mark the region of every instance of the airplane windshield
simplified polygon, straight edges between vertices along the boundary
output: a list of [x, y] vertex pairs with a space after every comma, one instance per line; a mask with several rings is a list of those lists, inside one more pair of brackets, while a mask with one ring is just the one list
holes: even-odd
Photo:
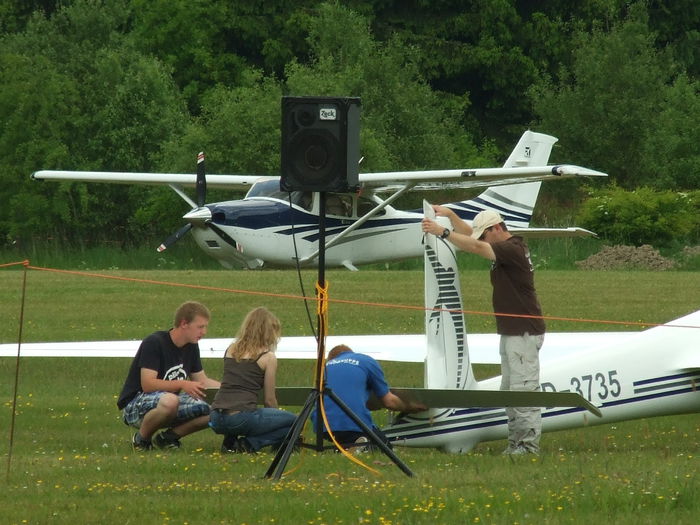
[[278, 179], [273, 179], [271, 180], [264, 180], [256, 182], [253, 185], [246, 194], [246, 198], [257, 197], [261, 196], [268, 197], [272, 196], [278, 197], [273, 194], [277, 193], [281, 193]]
[[[348, 193], [327, 193], [327, 213], [334, 216], [347, 217], [363, 216], [377, 206], [377, 202], [363, 196], [358, 197]], [[255, 182], [246, 195], [245, 199], [258, 198], [272, 198], [288, 203], [290, 199], [290, 193], [280, 190], [279, 179], [268, 179]], [[292, 191], [291, 196], [291, 202], [296, 205], [308, 211], [312, 211], [312, 192], [306, 191]], [[387, 210], [381, 210], [376, 216], [383, 216]], [[355, 201], [357, 201], [355, 210]]]
[[[257, 182], [252, 186], [246, 195], [245, 199], [259, 197], [264, 197], [278, 199], [288, 203], [290, 199], [290, 193], [280, 190], [279, 179], [272, 179]], [[291, 202], [307, 210], [311, 208], [312, 197], [311, 192], [297, 191], [291, 192]]]

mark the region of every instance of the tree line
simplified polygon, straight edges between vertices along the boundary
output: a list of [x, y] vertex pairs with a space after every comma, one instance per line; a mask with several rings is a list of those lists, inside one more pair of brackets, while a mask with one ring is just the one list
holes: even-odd
[[[283, 95], [357, 96], [362, 98], [361, 145], [364, 171], [493, 166], [502, 162], [523, 130], [529, 128], [559, 137], [550, 160], [580, 164], [610, 173], [609, 183], [628, 191], [643, 187], [672, 192], [699, 189], [700, 99], [700, 4], [691, 0], [582, 0], [578, 1], [450, 0], [439, 2], [388, 0], [230, 2], [221, 0], [15, 0], [0, 6], [0, 245], [50, 237], [64, 239], [69, 245], [94, 243], [118, 237], [131, 244], [160, 237], [178, 226], [183, 203], [167, 189], [103, 185], [38, 183], [29, 179], [33, 171], [44, 169], [193, 172], [196, 153], [204, 149], [209, 173], [279, 174], [280, 100]], [[572, 185], [552, 185], [551, 193], [571, 191]]]

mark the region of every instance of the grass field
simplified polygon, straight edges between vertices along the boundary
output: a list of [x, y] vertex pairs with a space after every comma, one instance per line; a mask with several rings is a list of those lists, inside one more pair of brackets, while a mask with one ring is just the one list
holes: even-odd
[[[235, 457], [219, 455], [220, 438], [207, 430], [189, 437], [180, 452], [136, 454], [128, 446], [130, 431], [121, 422], [114, 402], [129, 363], [126, 359], [21, 358], [11, 462], [8, 457], [16, 358], [0, 358], [0, 450], [5, 461], [0, 499], [1, 523], [293, 524], [530, 523], [695, 523], [699, 510], [700, 417], [693, 415], [657, 418], [544, 434], [541, 456], [517, 461], [501, 456], [502, 442], [482, 443], [468, 455], [449, 455], [433, 450], [396, 449], [416, 475], [410, 479], [382, 454], [360, 457], [379, 475], [336, 454], [305, 451], [292, 457], [281, 481], [269, 481], [263, 476], [273, 458], [270, 453]], [[169, 327], [175, 306], [190, 298], [210, 305], [213, 315], [208, 337], [232, 337], [244, 313], [256, 305], [266, 305], [281, 317], [285, 335], [308, 335], [315, 324], [314, 303], [310, 304], [312, 323], [308, 320], [296, 273], [289, 271], [242, 272], [208, 271], [99, 271], [100, 276], [30, 269], [27, 273], [22, 341], [139, 339], [154, 330]], [[661, 323], [698, 309], [700, 301], [696, 272], [594, 272], [546, 270], [536, 276], [540, 296], [551, 330], [640, 330], [638, 323]], [[389, 333], [417, 333], [422, 331], [422, 271], [328, 271], [331, 334]], [[20, 266], [0, 269], [0, 343], [17, 342], [24, 273]], [[471, 332], [493, 331], [487, 269], [461, 272], [461, 281]], [[280, 385], [310, 385], [313, 381], [313, 362], [287, 360], [280, 365]], [[420, 365], [384, 363], [391, 384], [415, 387], [423, 382]], [[316, 274], [311, 270], [302, 275], [306, 296], [313, 297]], [[208, 375], [220, 377], [219, 362], [204, 360]], [[494, 370], [480, 369], [478, 373], [485, 376]]]

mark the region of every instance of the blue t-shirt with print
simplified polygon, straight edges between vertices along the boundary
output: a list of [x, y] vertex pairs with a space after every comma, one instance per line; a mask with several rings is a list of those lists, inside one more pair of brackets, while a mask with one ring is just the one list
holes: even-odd
[[[390, 391], [380, 364], [375, 359], [367, 355], [351, 352], [344, 352], [326, 363], [326, 387], [331, 389], [370, 429], [374, 426], [370, 412], [366, 405], [371, 393], [380, 399]], [[338, 405], [325, 394], [324, 399], [324, 406], [329, 425], [333, 431], [363, 431], [345, 413]], [[315, 424], [316, 412], [311, 416]]]

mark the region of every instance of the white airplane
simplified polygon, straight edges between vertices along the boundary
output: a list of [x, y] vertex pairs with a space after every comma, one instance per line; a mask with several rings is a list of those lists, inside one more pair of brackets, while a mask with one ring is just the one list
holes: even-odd
[[[700, 412], [700, 391], [695, 387], [700, 380], [700, 310], [669, 323], [629, 335], [613, 344], [602, 344], [541, 363], [541, 392], [546, 393], [576, 393], [594, 406], [601, 417], [590, 417], [587, 411], [597, 413], [588, 405], [544, 408], [542, 415], [543, 432], [653, 416]], [[472, 370], [456, 262], [453, 245], [428, 234], [425, 244], [425, 300], [426, 310], [427, 357], [425, 363], [425, 389], [391, 389], [401, 397], [423, 401], [432, 408], [423, 414], [401, 415], [383, 430], [395, 445], [440, 448], [448, 452], [466, 453], [479, 442], [507, 438], [506, 412], [499, 405], [500, 376], [477, 382]], [[467, 398], [480, 391], [485, 398], [476, 395], [470, 408], [456, 408], [456, 401], [463, 392]], [[431, 396], [432, 390], [437, 390], [436, 397]], [[433, 212], [428, 206], [425, 214]]]
[[[360, 191], [353, 193], [326, 193], [325, 266], [357, 270], [357, 265], [397, 260], [421, 256], [421, 210], [403, 211], [390, 206], [396, 199], [410, 190], [489, 187], [475, 199], [447, 204], [468, 221], [485, 208], [496, 209], [502, 214], [511, 232], [533, 236], [589, 236], [591, 232], [578, 228], [530, 228], [529, 224], [542, 181], [582, 176], [607, 176], [602, 172], [571, 165], [546, 166], [556, 138], [527, 130], [523, 135], [502, 168], [434, 170], [359, 174]], [[169, 186], [193, 208], [183, 217], [188, 223], [160, 245], [158, 251], [164, 250], [190, 231], [199, 247], [227, 268], [242, 267], [247, 268], [309, 266], [318, 266], [320, 194], [300, 191], [284, 192], [280, 190], [279, 177], [262, 177], [254, 175], [204, 175], [204, 155], [199, 153], [197, 174], [164, 174], [62, 171], [36, 171], [31, 176], [37, 180], [94, 182]], [[245, 199], [206, 204], [206, 187], [235, 190], [248, 190]], [[196, 187], [196, 204], [183, 190]]]

